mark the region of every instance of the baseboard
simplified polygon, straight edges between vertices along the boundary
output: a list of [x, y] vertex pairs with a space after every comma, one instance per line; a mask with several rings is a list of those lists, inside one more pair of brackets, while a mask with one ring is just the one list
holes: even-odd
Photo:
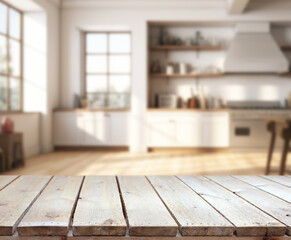
[[163, 148], [159, 147], [154, 147], [148, 148], [148, 151], [151, 152], [178, 152], [203, 153], [208, 153], [225, 152], [229, 152], [229, 148], [211, 148], [207, 147], [203, 148], [203, 147], [196, 148], [190, 147], [174, 148], [166, 147]]
[[125, 146], [55, 146], [54, 149], [56, 151], [90, 151], [111, 152], [117, 152], [124, 151], [128, 152], [129, 151], [129, 147]]

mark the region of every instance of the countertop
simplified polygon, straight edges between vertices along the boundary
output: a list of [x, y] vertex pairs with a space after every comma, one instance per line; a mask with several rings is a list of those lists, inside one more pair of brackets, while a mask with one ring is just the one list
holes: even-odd
[[[291, 198], [291, 178], [287, 176], [275, 176], [271, 178], [267, 176], [178, 176], [66, 176], [0, 176], [0, 193], [1, 205], [1, 219], [0, 234], [2, 239], [13, 240], [29, 239], [33, 240], [58, 239], [76, 240], [80, 239], [99, 240], [111, 239], [130, 240], [144, 239], [151, 240], [163, 239], [180, 240], [208, 240], [266, 239], [286, 240], [290, 238], [290, 224], [288, 217]], [[20, 205], [18, 199], [22, 199]]]
[[[230, 109], [225, 108], [213, 109], [197, 109], [179, 108], [172, 109], [170, 108], [149, 108], [148, 107], [147, 112], [226, 112]], [[69, 109], [54, 109], [54, 112], [128, 112], [131, 110], [129, 109], [105, 109], [107, 108], [101, 109], [89, 109], [75, 108]]]

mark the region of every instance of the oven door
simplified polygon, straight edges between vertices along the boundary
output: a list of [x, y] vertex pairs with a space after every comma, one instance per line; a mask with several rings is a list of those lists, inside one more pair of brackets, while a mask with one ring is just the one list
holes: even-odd
[[270, 135], [267, 130], [266, 127], [266, 123], [262, 120], [246, 119], [244, 120], [232, 120], [230, 126], [230, 146], [236, 148], [257, 148], [268, 147], [269, 143]]

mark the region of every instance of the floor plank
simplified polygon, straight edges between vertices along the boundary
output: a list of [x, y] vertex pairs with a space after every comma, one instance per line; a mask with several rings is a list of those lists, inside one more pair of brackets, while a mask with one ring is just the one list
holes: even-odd
[[266, 179], [256, 176], [233, 176], [245, 182], [258, 188], [276, 196], [290, 203], [291, 203], [291, 189], [288, 187], [278, 183], [274, 182], [270, 180]]
[[263, 236], [270, 232], [273, 235], [282, 235], [286, 230], [286, 226], [282, 224], [273, 218], [258, 209], [244, 200], [222, 187], [210, 180], [204, 177], [180, 176], [178, 177], [195, 191], [203, 198], [208, 202], [224, 216], [231, 222], [235, 225], [236, 232], [237, 236]]
[[75, 202], [76, 202], [83, 178], [79, 176], [71, 176], [67, 177], [59, 176], [55, 176], [50, 182], [46, 188], [29, 210], [20, 223], [17, 229], [20, 236], [63, 236], [67, 235], [70, 221]]
[[141, 176], [131, 176], [133, 177], [120, 176], [118, 178], [121, 192], [128, 220], [129, 226], [129, 234], [132, 236], [176, 236], [178, 228], [178, 226], [152, 187], [145, 177]]
[[287, 176], [282, 176], [270, 175], [268, 176], [260, 176], [262, 177], [273, 181], [289, 187], [291, 188], [291, 178]]
[[127, 225], [123, 213], [117, 182], [115, 176], [87, 176], [84, 181], [77, 206], [75, 212], [73, 226], [73, 232], [75, 236], [92, 236], [96, 235], [111, 236], [121, 236], [126, 234]]
[[[173, 175], [263, 175], [265, 170], [267, 155], [267, 151], [250, 153], [246, 152], [184, 152], [180, 150], [172, 151], [167, 152], [133, 153], [123, 152], [78, 151], [72, 152], [57, 152], [38, 156], [27, 159], [25, 167], [12, 170], [4, 174], [13, 175], [60, 175], [64, 176], [79, 175]], [[272, 174], [278, 174], [281, 153], [275, 152], [272, 161]], [[289, 154], [287, 162], [287, 173], [291, 171], [291, 154]]]
[[0, 174], [0, 191], [4, 188], [14, 180], [19, 176], [10, 175], [8, 176], [1, 176]]
[[51, 177], [47, 176], [21, 176], [8, 186], [1, 191], [0, 192], [0, 235], [8, 236], [13, 234], [18, 223], [23, 216], [46, 185]]
[[[241, 181], [230, 176], [211, 176], [207, 177], [219, 184], [233, 192], [237, 195], [246, 200], [263, 211], [267, 213], [278, 220], [283, 223], [287, 226], [287, 234], [290, 235], [291, 233], [291, 219], [289, 215], [291, 212], [291, 205], [288, 203], [270, 194]], [[271, 233], [267, 235], [272, 235]]]
[[158, 193], [179, 224], [181, 233], [184, 236], [232, 236], [234, 231], [234, 226], [196, 193], [182, 182], [173, 176], [149, 176], [148, 178], [151, 183]]

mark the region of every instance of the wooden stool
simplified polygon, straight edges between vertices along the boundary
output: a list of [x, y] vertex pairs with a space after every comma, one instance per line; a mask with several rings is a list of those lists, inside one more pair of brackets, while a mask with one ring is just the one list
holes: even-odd
[[273, 151], [274, 149], [276, 136], [277, 134], [282, 138], [284, 143], [283, 146], [281, 158], [280, 169], [279, 175], [284, 175], [286, 166], [287, 157], [289, 149], [291, 138], [291, 120], [290, 118], [282, 119], [283, 118], [279, 119], [272, 118], [274, 119], [267, 119], [267, 128], [270, 133], [271, 131], [271, 139], [268, 153], [267, 164], [265, 174], [268, 175], [270, 171], [270, 167], [272, 158]]
[[9, 170], [13, 167], [20, 166], [18, 165], [24, 166], [25, 163], [24, 156], [22, 136], [22, 133], [10, 133], [8, 134], [0, 134], [0, 148], [2, 148], [4, 153], [5, 159], [5, 169], [3, 169], [7, 171]]

